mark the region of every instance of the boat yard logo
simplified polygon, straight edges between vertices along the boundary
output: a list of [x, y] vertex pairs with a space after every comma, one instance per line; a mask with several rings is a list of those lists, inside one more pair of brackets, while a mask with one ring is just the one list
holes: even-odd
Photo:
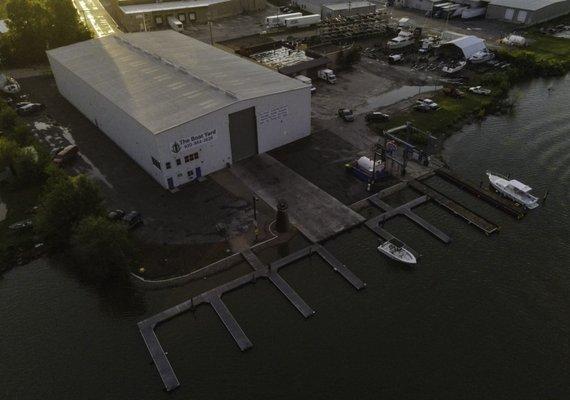
[[217, 134], [215, 129], [196, 135], [193, 135], [189, 137], [181, 139], [171, 145], [171, 149], [172, 153], [177, 154], [183, 150], [188, 150], [205, 144], [211, 142], [215, 139]]
[[174, 154], [175, 152], [175, 154], [180, 152], [181, 148], [180, 144], [179, 144], [176, 142], [172, 145], [171, 150]]

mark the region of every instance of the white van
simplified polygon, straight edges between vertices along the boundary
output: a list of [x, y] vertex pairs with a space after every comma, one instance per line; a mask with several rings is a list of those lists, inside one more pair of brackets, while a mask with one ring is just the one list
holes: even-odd
[[181, 21], [180, 21], [176, 18], [172, 16], [169, 16], [168, 19], [168, 23], [171, 28], [176, 31], [181, 32], [183, 29], [183, 25]]

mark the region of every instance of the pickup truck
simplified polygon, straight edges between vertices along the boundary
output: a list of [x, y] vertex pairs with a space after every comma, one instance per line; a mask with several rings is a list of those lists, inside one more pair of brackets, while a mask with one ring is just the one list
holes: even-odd
[[79, 151], [79, 148], [75, 145], [68, 145], [57, 153], [54, 157], [53, 160], [54, 164], [58, 166], [62, 166], [66, 163], [74, 159], [77, 155]]

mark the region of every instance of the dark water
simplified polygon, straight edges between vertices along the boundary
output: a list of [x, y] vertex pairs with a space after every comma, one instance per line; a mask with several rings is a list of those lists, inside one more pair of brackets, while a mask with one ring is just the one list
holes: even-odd
[[[436, 179], [430, 182], [501, 225], [501, 234], [489, 238], [432, 204], [420, 207], [417, 211], [453, 237], [453, 244], [443, 245], [405, 220], [391, 220], [386, 226], [424, 256], [416, 270], [407, 270], [388, 262], [375, 251], [376, 237], [360, 228], [325, 245], [369, 285], [366, 290], [358, 293], [317, 259], [300, 262], [284, 270], [284, 276], [318, 314], [306, 321], [264, 280], [223, 297], [255, 347], [242, 354], [210, 308], [202, 307], [193, 314], [182, 315], [160, 327], [158, 333], [183, 386], [167, 395], [135, 326], [138, 320], [179, 302], [227, 278], [242, 274], [248, 269], [243, 265], [227, 274], [180, 288], [134, 295], [122, 292], [104, 295], [42, 261], [10, 271], [0, 282], [0, 399], [254, 399], [570, 399], [570, 213], [568, 209], [570, 197], [570, 78], [554, 81], [538, 81], [513, 91], [521, 95], [515, 116], [490, 118], [478, 126], [469, 126], [447, 143], [445, 155], [452, 167], [464, 175], [478, 181], [487, 168], [512, 173], [541, 193], [550, 188], [548, 203], [518, 222]], [[388, 200], [395, 205], [411, 196], [405, 192]]]

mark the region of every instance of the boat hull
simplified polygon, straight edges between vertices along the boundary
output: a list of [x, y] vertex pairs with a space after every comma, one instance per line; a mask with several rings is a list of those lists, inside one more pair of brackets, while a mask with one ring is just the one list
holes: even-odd
[[378, 246], [377, 250], [391, 259], [405, 264], [413, 265], [417, 264], [417, 260], [416, 258], [412, 253], [405, 249], [401, 249], [401, 250], [405, 256], [400, 257], [392, 253], [385, 248], [381, 245], [379, 246]]
[[538, 201], [530, 202], [525, 201], [522, 199], [516, 196], [512, 193], [506, 190], [503, 186], [499, 184], [497, 178], [504, 179], [500, 177], [491, 173], [487, 173], [491, 187], [499, 194], [504, 197], [528, 209], [534, 209], [539, 206]]

